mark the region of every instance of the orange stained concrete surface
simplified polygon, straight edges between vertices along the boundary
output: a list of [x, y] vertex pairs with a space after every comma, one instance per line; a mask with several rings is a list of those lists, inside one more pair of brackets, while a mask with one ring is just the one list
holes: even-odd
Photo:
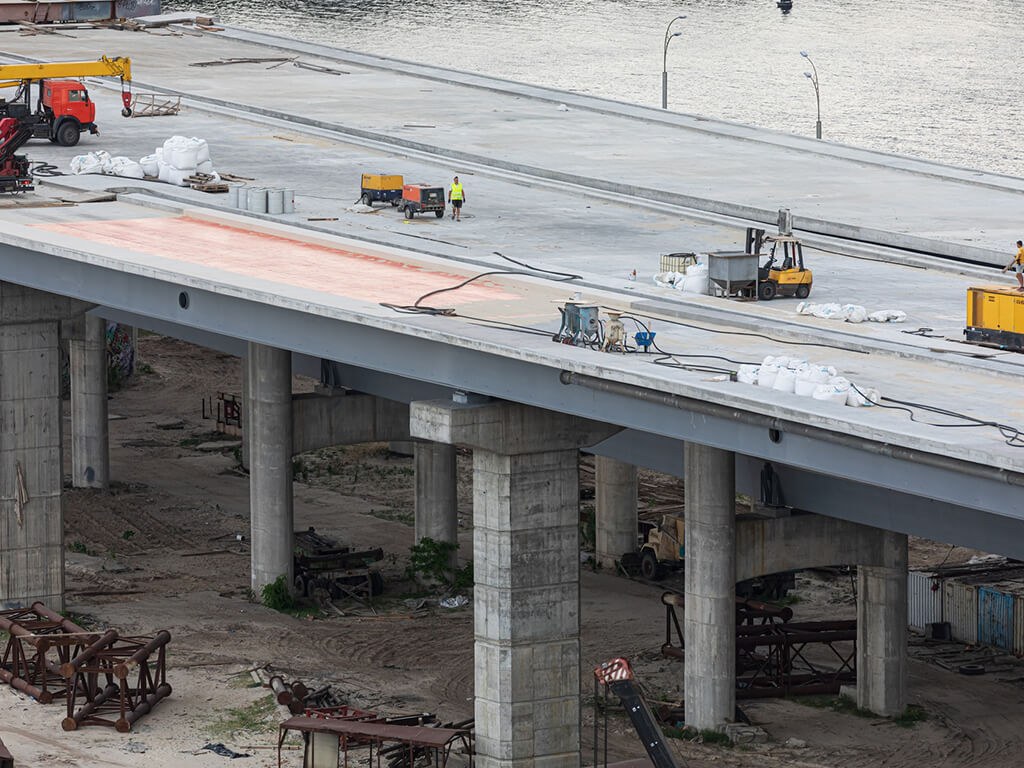
[[[423, 263], [408, 263], [396, 257], [331, 247], [186, 217], [156, 217], [151, 218], [34, 224], [36, 228], [151, 255], [204, 266], [236, 274], [377, 304], [383, 302], [408, 306], [426, 292], [453, 286], [475, 273], [457, 273]], [[427, 306], [452, 306], [495, 301], [521, 301], [525, 296], [514, 289], [483, 280], [424, 302]]]

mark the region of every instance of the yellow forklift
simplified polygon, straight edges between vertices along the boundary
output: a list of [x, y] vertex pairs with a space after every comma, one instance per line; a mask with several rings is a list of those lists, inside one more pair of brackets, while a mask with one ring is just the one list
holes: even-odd
[[764, 236], [763, 231], [750, 228], [748, 232], [748, 247], [752, 245], [754, 249], [747, 252], [760, 255], [763, 244], [771, 243], [768, 260], [758, 267], [758, 283], [757, 294], [759, 300], [767, 301], [779, 296], [803, 299], [809, 296], [813, 281], [813, 274], [804, 264], [802, 241], [791, 235]]

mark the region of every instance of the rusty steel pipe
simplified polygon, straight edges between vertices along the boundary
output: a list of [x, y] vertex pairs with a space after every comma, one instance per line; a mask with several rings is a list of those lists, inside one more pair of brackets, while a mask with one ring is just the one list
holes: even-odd
[[53, 694], [40, 688], [17, 676], [0, 666], [0, 679], [4, 682], [34, 698], [42, 704], [50, 704], [53, 700]]
[[118, 633], [112, 629], [107, 631], [94, 642], [90, 644], [80, 653], [68, 662], [64, 663], [60, 666], [60, 673], [64, 679], [68, 679], [74, 676], [80, 668], [90, 661], [101, 651], [118, 639]]
[[276, 674], [269, 679], [268, 686], [272, 691], [278, 704], [286, 706], [290, 705], [293, 700], [293, 695], [291, 691], [286, 685], [283, 679]]
[[300, 681], [294, 681], [290, 686], [294, 697], [300, 700], [304, 701], [309, 694], [309, 689]]
[[[71, 713], [62, 721], [62, 729], [66, 731], [75, 731], [85, 719], [97, 711], [100, 707], [111, 699], [120, 696], [120, 687], [114, 684], [108, 684], [99, 695], [82, 706], [77, 712]], [[68, 704], [70, 710], [74, 701], [69, 697]]]
[[125, 713], [123, 717], [118, 719], [115, 723], [115, 728], [118, 732], [125, 733], [129, 732], [133, 723], [146, 714], [150, 712], [157, 703], [171, 694], [172, 690], [171, 686], [166, 683], [162, 683], [151, 693], [144, 700], [139, 702], [134, 709]]
[[32, 610], [42, 617], [59, 624], [61, 628], [65, 633], [74, 634], [93, 634], [86, 630], [60, 614], [52, 610], [40, 601], [35, 601], [31, 607]]
[[120, 680], [125, 680], [130, 675], [132, 670], [141, 662], [146, 661], [152, 652], [164, 646], [170, 641], [171, 637], [169, 632], [165, 630], [161, 630], [149, 641], [123, 662], [114, 666], [114, 675]]

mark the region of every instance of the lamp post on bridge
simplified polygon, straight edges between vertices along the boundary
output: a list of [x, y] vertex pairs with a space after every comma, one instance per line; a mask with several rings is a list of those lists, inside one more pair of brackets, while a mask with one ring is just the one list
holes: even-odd
[[801, 56], [805, 58], [811, 66], [813, 72], [805, 72], [804, 75], [811, 80], [815, 93], [817, 109], [816, 132], [816, 138], [820, 140], [822, 137], [822, 126], [820, 104], [820, 96], [819, 81], [815, 66], [813, 62], [806, 51], [800, 51]]
[[667, 26], [664, 38], [663, 55], [662, 90], [662, 109], [667, 109], [667, 87], [668, 83], [667, 66], [667, 52], [670, 41], [674, 38], [681, 36], [681, 32], [671, 33], [671, 28], [675, 21], [685, 19], [686, 15], [679, 15], [671, 20]]

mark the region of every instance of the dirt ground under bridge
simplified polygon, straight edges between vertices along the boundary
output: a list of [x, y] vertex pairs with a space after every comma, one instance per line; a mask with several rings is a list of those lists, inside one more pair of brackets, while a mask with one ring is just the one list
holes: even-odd
[[[7, 687], [0, 687], [0, 735], [21, 766], [74, 766], [89, 767], [215, 765], [228, 759], [198, 748], [217, 742], [251, 755], [246, 765], [276, 765], [277, 723], [286, 716], [252, 680], [248, 671], [269, 665], [289, 677], [333, 685], [354, 705], [390, 712], [433, 712], [450, 721], [473, 716], [473, 606], [446, 609], [404, 576], [412, 543], [413, 461], [377, 444], [320, 451], [296, 459], [295, 514], [297, 528], [312, 527], [356, 547], [384, 547], [386, 592], [370, 606], [351, 600], [336, 603], [341, 611], [277, 613], [250, 599], [248, 483], [232, 439], [215, 432], [214, 421], [203, 418], [202, 400], [219, 392], [240, 393], [239, 360], [162, 336], [142, 335], [138, 376], [112, 394], [110, 432], [113, 484], [109, 491], [66, 490], [67, 610], [83, 624], [141, 634], [167, 628], [172, 636], [168, 667], [173, 694], [125, 735], [101, 727], [62, 732], [63, 705], [42, 706]], [[745, 714], [768, 734], [768, 742], [730, 748], [671, 740], [685, 766], [917, 767], [1018, 766], [1024, 746], [1024, 664], [1003, 665], [1001, 673], [969, 678], [919, 660], [916, 645], [909, 666], [909, 699], [927, 718], [909, 726], [835, 710], [826, 701], [766, 700], [740, 703]], [[652, 584], [584, 567], [582, 578], [583, 670], [616, 656], [630, 657], [650, 699], [671, 700], [681, 696], [682, 665], [661, 656], [665, 619], [659, 594], [679, 579]], [[800, 575], [793, 607], [798, 619], [853, 618], [856, 604], [847, 574]], [[679, 502], [679, 481], [645, 472], [641, 483], [641, 509], [654, 517]], [[608, 716], [610, 760], [642, 756], [644, 751], [627, 719], [614, 707]], [[473, 556], [469, 455], [460, 456], [460, 560]], [[911, 560], [916, 565], [965, 560], [975, 553], [914, 539]], [[594, 711], [590, 676], [584, 673], [584, 761], [590, 761]], [[299, 751], [289, 750], [284, 764], [300, 766]], [[295, 379], [295, 391], [311, 390], [313, 381]], [[584, 465], [584, 509], [590, 471]]]

